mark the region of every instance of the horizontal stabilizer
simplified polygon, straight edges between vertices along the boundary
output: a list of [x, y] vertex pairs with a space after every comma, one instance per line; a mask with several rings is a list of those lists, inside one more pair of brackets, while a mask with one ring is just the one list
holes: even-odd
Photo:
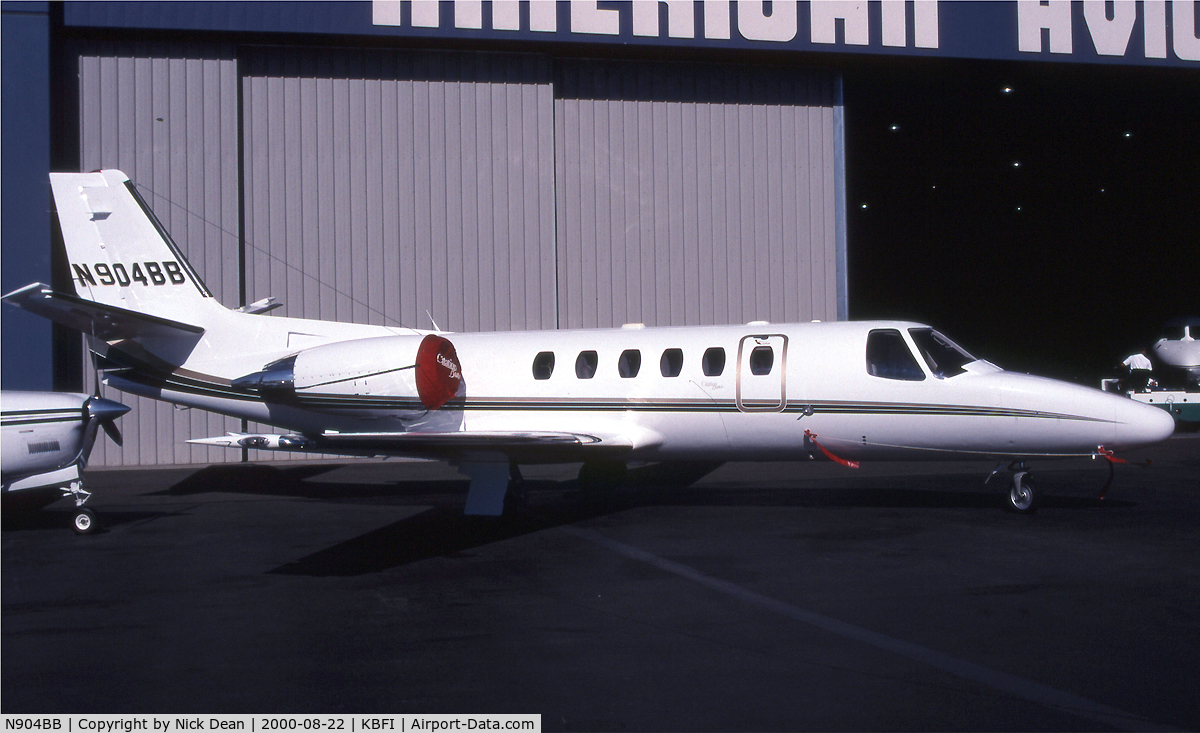
[[274, 296], [261, 299], [253, 303], [237, 308], [235, 312], [259, 315], [264, 314], [273, 310], [283, 307], [283, 303], [278, 301]]
[[3, 296], [3, 301], [81, 332], [109, 341], [142, 337], [197, 337], [204, 333], [204, 328], [197, 326], [100, 303], [84, 300], [75, 296], [56, 292], [49, 286], [42, 283], [34, 283]]

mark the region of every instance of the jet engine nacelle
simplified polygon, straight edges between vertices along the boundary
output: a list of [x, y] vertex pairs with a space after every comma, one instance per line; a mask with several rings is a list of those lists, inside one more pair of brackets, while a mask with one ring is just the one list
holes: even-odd
[[415, 410], [436, 410], [463, 393], [464, 387], [461, 365], [453, 345], [446, 337], [431, 334], [424, 336], [390, 336], [344, 341], [310, 348], [268, 364], [260, 371], [232, 380], [235, 389], [261, 393], [265, 398], [285, 402], [302, 395], [310, 397], [325, 396], [330, 400], [329, 409], [337, 409], [338, 397], [369, 396], [412, 399]]

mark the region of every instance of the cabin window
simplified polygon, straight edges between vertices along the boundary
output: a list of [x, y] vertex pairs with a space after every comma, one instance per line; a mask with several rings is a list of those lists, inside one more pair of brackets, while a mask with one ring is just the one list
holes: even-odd
[[725, 361], [725, 352], [723, 348], [719, 347], [712, 347], [705, 351], [702, 358], [702, 371], [707, 376], [720, 376], [723, 372]]
[[533, 377], [537, 380], [544, 380], [549, 379], [553, 372], [555, 361], [554, 352], [541, 352], [534, 358], [533, 365]]
[[675, 348], [664, 350], [660, 360], [660, 371], [663, 377], [671, 378], [678, 377], [681, 372], [683, 364], [683, 353], [681, 349]]
[[933, 374], [940, 378], [952, 377], [965, 372], [964, 365], [976, 360], [975, 358], [938, 332], [928, 328], [919, 329], [915, 328], [909, 331], [918, 350]]
[[924, 374], [899, 331], [894, 329], [879, 329], [870, 332], [867, 339], [866, 352], [867, 373], [873, 376], [896, 380], [917, 381], [925, 379]]
[[575, 365], [576, 376], [581, 379], [590, 379], [594, 377], [596, 372], [598, 360], [597, 351], [583, 351], [578, 356]]
[[771, 372], [773, 365], [773, 351], [772, 347], [763, 345], [764, 346], [756, 346], [752, 351], [749, 357], [749, 366], [752, 375], [767, 375]]
[[640, 369], [641, 363], [641, 359], [640, 350], [632, 349], [621, 352], [618, 362], [618, 368], [620, 377], [625, 378], [631, 378], [636, 377]]

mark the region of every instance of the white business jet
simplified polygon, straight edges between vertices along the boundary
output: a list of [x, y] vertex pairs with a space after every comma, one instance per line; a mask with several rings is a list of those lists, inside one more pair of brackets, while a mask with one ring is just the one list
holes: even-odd
[[235, 311], [217, 303], [124, 174], [112, 170], [50, 177], [77, 295], [59, 293], [35, 283], [5, 296], [5, 301], [95, 336], [108, 368], [104, 383], [130, 393], [273, 425], [287, 431], [279, 434], [231, 434], [192, 442], [241, 448], [351, 455], [414, 456], [449, 460], [471, 479], [465, 509], [468, 514], [501, 515], [510, 486], [519, 490], [521, 463], [582, 462], [581, 481], [618, 474], [627, 462], [832, 459], [851, 465], [860, 460], [995, 458], [1014, 472], [1009, 504], [1014, 511], [1031, 512], [1038, 504], [1025, 461], [1048, 456], [1100, 456], [1166, 439], [1174, 425], [1163, 411], [1098, 390], [1011, 372], [975, 358], [929, 326], [907, 322], [852, 322], [695, 327], [595, 329], [497, 333], [455, 333], [263, 316], [266, 301]]
[[83, 488], [82, 471], [85, 467], [100, 427], [120, 446], [122, 440], [114, 421], [131, 409], [125, 405], [102, 397], [83, 394], [18, 391], [2, 391], [0, 395], [0, 486], [6, 509], [40, 508], [64, 496], [74, 499], [77, 504], [71, 522], [75, 531], [84, 534], [95, 531], [99, 527], [94, 513], [84, 505], [91, 494]]

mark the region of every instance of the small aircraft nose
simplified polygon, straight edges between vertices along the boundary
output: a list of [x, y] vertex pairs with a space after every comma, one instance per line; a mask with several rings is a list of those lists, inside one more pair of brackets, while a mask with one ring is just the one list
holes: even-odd
[[93, 396], [86, 401], [85, 406], [90, 417], [105, 420], [114, 420], [130, 411], [130, 407], [118, 402], [97, 396]]
[[1171, 415], [1163, 409], [1144, 404], [1132, 399], [1125, 399], [1123, 405], [1117, 410], [1115, 432], [1115, 445], [1110, 447], [1125, 449], [1158, 443], [1166, 439], [1174, 432], [1175, 422]]

